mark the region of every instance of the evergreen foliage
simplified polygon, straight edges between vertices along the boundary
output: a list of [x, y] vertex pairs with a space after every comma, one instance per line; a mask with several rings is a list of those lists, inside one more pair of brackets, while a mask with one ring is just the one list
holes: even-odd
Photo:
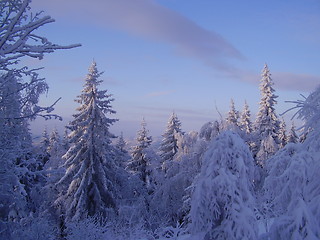
[[144, 183], [148, 183], [150, 179], [149, 178], [150, 173], [148, 170], [149, 165], [150, 167], [150, 162], [151, 160], [149, 155], [148, 157], [148, 153], [147, 149], [150, 147], [152, 140], [151, 135], [150, 137], [148, 131], [146, 128], [146, 123], [144, 119], [143, 118], [141, 125], [141, 130], [138, 131], [136, 140], [138, 144], [134, 146], [131, 153], [132, 157], [131, 161], [128, 163], [128, 167], [133, 173], [137, 174]]
[[126, 152], [125, 147], [126, 147], [126, 143], [123, 136], [123, 132], [121, 132], [120, 137], [119, 135], [118, 140], [116, 144], [117, 149], [118, 149], [122, 152]]
[[243, 111], [242, 112], [240, 116], [240, 123], [241, 129], [246, 135], [250, 135], [252, 133], [253, 129], [252, 130], [251, 113], [249, 107], [249, 105], [245, 102]]
[[91, 216], [98, 214], [105, 215], [108, 208], [115, 208], [116, 204], [115, 200], [116, 196], [115, 175], [116, 170], [112, 152], [111, 140], [114, 136], [109, 131], [109, 127], [118, 120], [107, 117], [107, 114], [114, 114], [115, 112], [110, 105], [113, 100], [106, 90], [97, 90], [102, 81], [98, 78], [102, 75], [97, 69], [95, 61], [89, 68], [89, 73], [87, 75], [82, 93], [76, 100], [80, 105], [77, 109], [78, 113], [74, 114], [74, 118], [70, 123], [68, 127], [72, 132], [70, 134], [70, 148], [63, 157], [65, 161], [66, 173], [59, 181], [57, 185], [67, 185], [68, 188], [56, 202], [64, 205], [66, 220], [72, 219], [75, 220], [82, 219], [88, 215]]
[[160, 148], [160, 155], [163, 166], [162, 166], [165, 171], [169, 168], [170, 163], [173, 159], [176, 154], [177, 154], [178, 150], [177, 136], [178, 134], [182, 134], [181, 127], [181, 123], [175, 113], [172, 113], [172, 114], [169, 119], [165, 133], [162, 135], [163, 137]]
[[230, 104], [230, 109], [227, 116], [226, 120], [228, 127], [229, 128], [236, 131], [238, 129], [239, 125], [238, 118], [239, 120], [239, 113], [235, 108], [235, 104], [233, 99], [231, 99]]
[[278, 136], [280, 143], [280, 148], [283, 148], [287, 143], [288, 138], [287, 135], [286, 123], [285, 122], [283, 118], [280, 124], [280, 127]]
[[264, 166], [265, 160], [274, 154], [279, 148], [279, 143], [278, 134], [280, 127], [280, 122], [277, 115], [275, 111], [275, 106], [277, 103], [276, 98], [279, 97], [274, 94], [273, 81], [267, 64], [266, 63], [262, 72], [262, 77], [260, 85], [261, 99], [260, 103], [259, 110], [255, 124], [256, 136], [257, 136], [256, 145], [256, 158], [257, 162], [260, 166]]
[[288, 137], [287, 142], [290, 143], [295, 143], [299, 142], [299, 138], [296, 132], [296, 131], [295, 127], [294, 122], [292, 122]]

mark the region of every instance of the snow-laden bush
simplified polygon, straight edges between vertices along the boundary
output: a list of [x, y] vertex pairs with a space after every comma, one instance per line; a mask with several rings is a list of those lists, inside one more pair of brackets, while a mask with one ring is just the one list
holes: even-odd
[[204, 155], [201, 171], [194, 183], [193, 182], [194, 190], [191, 199], [191, 213], [190, 211], [191, 223], [190, 230], [194, 236], [200, 236], [202, 232], [203, 239], [257, 239], [257, 228], [255, 216], [253, 210], [255, 206], [255, 201], [253, 193], [254, 161], [248, 147], [238, 135], [230, 131], [226, 131], [213, 140], [209, 145], [207, 151]]
[[[89, 217], [79, 221], [73, 221], [66, 224], [66, 230], [65, 232], [66, 236], [66, 240], [111, 240], [109, 239], [116, 240], [140, 240], [138, 239], [154, 240], [153, 234], [145, 229], [141, 223], [137, 222], [129, 226], [123, 218], [124, 216], [122, 212], [123, 216], [119, 216], [111, 221], [107, 222], [103, 221], [99, 218], [95, 217]], [[129, 221], [131, 219], [126, 219]]]
[[272, 239], [319, 239], [320, 235], [319, 220], [320, 208], [319, 200], [320, 196], [319, 177], [320, 177], [319, 152], [315, 155], [311, 152], [306, 151], [306, 144], [288, 144], [286, 147], [267, 161], [268, 165], [269, 173], [265, 180], [264, 188], [266, 200], [270, 207], [268, 217], [275, 218], [269, 233]]
[[23, 219], [19, 222], [8, 222], [7, 225], [9, 233], [8, 237], [11, 240], [45, 240], [43, 239], [50, 240], [56, 240], [58, 235], [58, 231], [57, 227], [54, 223], [43, 217], [34, 217], [30, 216], [27, 218]]

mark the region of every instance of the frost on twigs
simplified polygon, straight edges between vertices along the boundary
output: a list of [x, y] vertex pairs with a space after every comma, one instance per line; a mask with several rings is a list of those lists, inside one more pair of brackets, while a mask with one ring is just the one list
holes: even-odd
[[[44, 78], [39, 77], [38, 72], [41, 68], [31, 69], [23, 64], [19, 64], [21, 59], [25, 57], [35, 58], [41, 60], [44, 56], [44, 54], [51, 53], [59, 49], [68, 49], [80, 46], [80, 44], [76, 44], [65, 46], [59, 45], [51, 42], [46, 38], [37, 34], [36, 30], [45, 25], [55, 21], [49, 16], [42, 16], [42, 12], [32, 14], [30, 6], [31, 0], [2, 0], [0, 3], [0, 76], [1, 80], [0, 87], [0, 91], [8, 81], [19, 80], [19, 87], [15, 90], [21, 94], [21, 118], [34, 119], [37, 115], [46, 118], [44, 119], [56, 118], [60, 119], [60, 117], [51, 113], [56, 102], [48, 107], [38, 107], [39, 96], [48, 91], [48, 86]], [[7, 96], [1, 95], [0, 101], [4, 101]], [[8, 94], [14, 94], [13, 92]]]
[[30, 11], [30, 5], [31, 0], [5, 0], [0, 2], [0, 69], [8, 69], [10, 65], [17, 64], [20, 58], [26, 56], [39, 59], [42, 59], [45, 53], [50, 53], [60, 49], [68, 49], [80, 46], [80, 44], [76, 44], [65, 46], [54, 44], [44, 37], [40, 36], [35, 33], [35, 30], [45, 25], [55, 21], [49, 16], [42, 16], [42, 11], [33, 15]]

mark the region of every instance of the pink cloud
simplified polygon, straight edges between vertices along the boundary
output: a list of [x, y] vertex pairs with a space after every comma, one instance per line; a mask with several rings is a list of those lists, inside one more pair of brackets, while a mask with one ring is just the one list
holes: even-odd
[[284, 72], [276, 72], [273, 74], [273, 78], [276, 86], [282, 89], [291, 90], [298, 90], [302, 91], [309, 92], [315, 89], [320, 83], [320, 76], [318, 76], [307, 74], [300, 74]]
[[[313, 75], [309, 74], [294, 73], [286, 72], [272, 72], [272, 69], [271, 72], [271, 77], [273, 80], [275, 84], [275, 88], [277, 89], [286, 90], [293, 90], [298, 91], [309, 92], [315, 89], [320, 83], [320, 76]], [[257, 85], [260, 84], [261, 77], [260, 74], [252, 73], [254, 72], [242, 71], [237, 71], [234, 76], [238, 75], [239, 80], [246, 82], [252, 83]]]
[[152, 0], [93, 0], [89, 1], [79, 0], [57, 0], [53, 1], [33, 0], [33, 5], [38, 9], [43, 9], [54, 17], [57, 16], [68, 17], [68, 19], [75, 19], [82, 22], [88, 22], [118, 29], [146, 38], [166, 43], [172, 45], [176, 53], [185, 56], [195, 58], [216, 69], [226, 72], [234, 70], [227, 62], [228, 59], [243, 59], [242, 54], [230, 43], [217, 33], [205, 29], [198, 25], [194, 22], [178, 13], [171, 10], [159, 4]]

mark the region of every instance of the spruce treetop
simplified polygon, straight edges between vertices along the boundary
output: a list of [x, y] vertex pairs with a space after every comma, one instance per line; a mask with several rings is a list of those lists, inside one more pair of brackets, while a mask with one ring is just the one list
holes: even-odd
[[266, 136], [276, 134], [279, 127], [279, 121], [275, 111], [275, 106], [277, 103], [276, 99], [278, 96], [274, 94], [275, 91], [273, 87], [274, 84], [267, 64], [265, 64], [262, 73], [262, 77], [260, 85], [261, 97], [260, 105], [259, 110], [257, 117], [256, 123], [256, 127], [261, 136]]

